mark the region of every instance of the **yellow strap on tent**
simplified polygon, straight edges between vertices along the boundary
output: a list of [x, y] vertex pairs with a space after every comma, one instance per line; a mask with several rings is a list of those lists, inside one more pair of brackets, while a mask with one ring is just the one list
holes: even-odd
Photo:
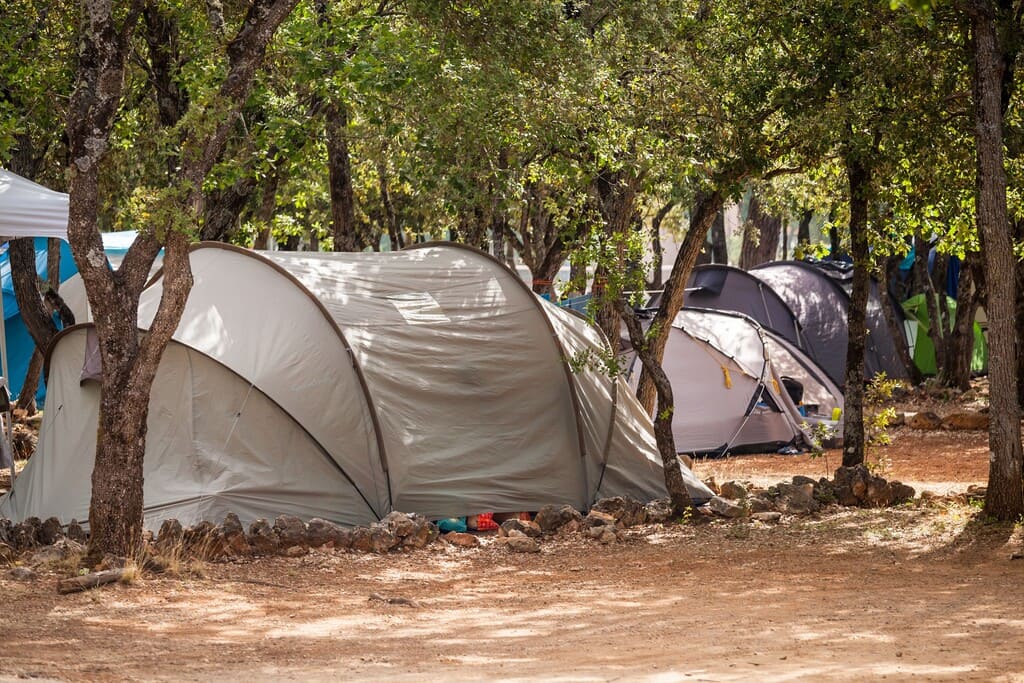
[[776, 379], [773, 376], [772, 381], [772, 383], [774, 387], [776, 393], [781, 395], [782, 392]]
[[721, 368], [723, 372], [724, 378], [724, 384], [727, 389], [732, 389], [732, 382], [729, 370], [724, 364]]

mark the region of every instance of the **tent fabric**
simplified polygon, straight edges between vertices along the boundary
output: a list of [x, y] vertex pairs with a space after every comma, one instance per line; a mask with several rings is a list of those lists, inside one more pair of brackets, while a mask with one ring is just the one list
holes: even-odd
[[67, 228], [69, 199], [67, 194], [54, 191], [30, 181], [4, 169], [0, 169], [0, 241], [20, 237], [49, 237], [67, 240]]
[[739, 312], [752, 318], [763, 326], [773, 330], [797, 346], [804, 347], [800, 323], [790, 306], [766, 283], [746, 271], [723, 264], [706, 264], [695, 267], [685, 293], [684, 306], [707, 309]]
[[[171, 514], [185, 524], [236, 512], [245, 522], [290, 511], [304, 518], [318, 516], [344, 524], [366, 524], [396, 509], [442, 518], [488, 511], [513, 512], [561, 502], [583, 509], [600, 496], [628, 494], [647, 499], [666, 495], [649, 419], [622, 384], [574, 361], [603, 352], [601, 336], [585, 321], [534, 296], [515, 274], [485, 254], [451, 244], [384, 253], [255, 253], [223, 245], [199, 245], [190, 255], [195, 285], [152, 392], [145, 468], [147, 526], [154, 527]], [[59, 408], [48, 410], [41, 445], [8, 497], [0, 499], [0, 514], [16, 519], [32, 515], [85, 518], [90, 478], [74, 468], [91, 469], [99, 398], [94, 383], [79, 386], [85, 336], [75, 327], [53, 345], [50, 366]], [[151, 323], [162, 292], [159, 278], [143, 293], [139, 317], [143, 330]], [[687, 471], [687, 484], [696, 500], [706, 500], [712, 493]]]
[[[812, 264], [798, 261], [783, 261], [759, 265], [750, 270], [751, 274], [769, 285], [791, 308], [799, 321], [806, 344], [803, 348], [837, 385], [841, 387], [845, 384], [845, 366], [848, 337], [847, 319], [850, 300], [848, 287], [853, 285], [848, 272], [836, 266], [818, 267]], [[865, 374], [869, 378], [884, 371], [889, 378], [906, 379], [908, 374], [900, 359], [896, 344], [906, 343], [903, 339], [894, 339], [882, 308], [876, 282], [872, 282], [868, 300], [867, 317], [868, 335], [865, 352]], [[894, 311], [900, 321], [903, 316]]]
[[[916, 366], [924, 375], [935, 375], [937, 371], [934, 343], [930, 334], [931, 325], [925, 295], [919, 294], [903, 302], [902, 307], [907, 316], [904, 322], [911, 353]], [[988, 356], [988, 347], [980, 324], [973, 322], [973, 335], [974, 339], [971, 362], [971, 371], [978, 373], [987, 372]], [[955, 318], [957, 303], [953, 297], [945, 296], [950, 330]]]
[[[818, 421], [836, 429], [839, 425], [831, 419], [834, 408], [842, 409], [842, 395], [838, 388], [814, 362], [780, 335], [763, 328], [749, 317], [729, 312], [684, 308], [676, 317], [666, 345], [663, 367], [673, 385], [675, 400], [673, 427], [677, 452], [722, 455], [731, 452], [774, 450], [788, 444], [805, 445], [810, 443], [809, 427]], [[803, 406], [797, 404], [784, 389], [784, 378], [796, 379], [802, 385], [804, 394]]]

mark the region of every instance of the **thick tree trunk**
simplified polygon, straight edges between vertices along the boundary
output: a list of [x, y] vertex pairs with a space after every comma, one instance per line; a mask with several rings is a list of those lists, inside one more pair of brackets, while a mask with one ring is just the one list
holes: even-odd
[[1022, 483], [1022, 452], [1020, 428], [1020, 412], [1017, 393], [1017, 358], [1015, 317], [1016, 295], [1015, 260], [1007, 208], [1007, 180], [1003, 154], [1003, 82], [1007, 67], [1004, 49], [1000, 44], [1001, 24], [1014, 21], [990, 0], [968, 0], [966, 3], [971, 23], [972, 88], [974, 105], [977, 164], [977, 219], [984, 257], [988, 291], [990, 408], [990, 470], [984, 510], [987, 515], [1002, 520], [1017, 520], [1024, 511], [1024, 487]]
[[36, 395], [38, 393], [39, 383], [43, 366], [43, 355], [37, 348], [33, 353], [21, 387], [16, 405], [16, 408], [25, 411], [27, 415], [33, 415], [37, 412]]
[[397, 213], [391, 199], [386, 166], [383, 162], [377, 164], [378, 183], [381, 201], [383, 207], [387, 233], [391, 244], [391, 249], [396, 251], [404, 248], [405, 241], [400, 228]]
[[867, 333], [866, 320], [867, 303], [870, 285], [870, 257], [868, 245], [868, 208], [870, 201], [872, 180], [870, 171], [859, 159], [848, 155], [845, 164], [849, 183], [851, 254], [854, 260], [854, 273], [848, 315], [848, 342], [845, 379], [843, 440], [844, 446], [842, 466], [849, 467], [864, 463], [866, 447], [864, 416], [865, 350]]
[[239, 226], [240, 218], [248, 203], [257, 188], [256, 180], [250, 172], [235, 182], [229, 187], [215, 190], [206, 197], [204, 221], [200, 234], [201, 240], [229, 242]]
[[[142, 473], [150, 390], [162, 354], [180, 320], [192, 282], [186, 233], [167, 224], [140, 231], [116, 273], [108, 269], [97, 224], [100, 203], [100, 167], [109, 148], [109, 137], [121, 102], [125, 62], [138, 14], [138, 5], [120, 15], [120, 26], [109, 0], [83, 0], [76, 84], [69, 107], [68, 140], [70, 154], [68, 236], [94, 316], [103, 370], [91, 504], [89, 558], [96, 559], [108, 552], [126, 557], [136, 550], [142, 534], [143, 488]], [[172, 184], [187, 189], [187, 196], [161, 208], [189, 217], [197, 225], [203, 209], [202, 185], [235, 125], [269, 41], [298, 0], [255, 0], [227, 51], [229, 66], [215, 101], [222, 110], [211, 116], [212, 126], [186, 132]], [[140, 337], [138, 330], [138, 301], [161, 245], [165, 250], [162, 300], [146, 335]], [[163, 245], [155, 236], [162, 233]]]
[[36, 269], [36, 256], [33, 238], [21, 238], [10, 241], [9, 254], [13, 285], [21, 316], [38, 349], [45, 351], [53, 337], [58, 333], [57, 328], [45, 307], [39, 291], [39, 279]]
[[682, 476], [681, 467], [677, 456], [672, 428], [674, 405], [674, 398], [671, 384], [660, 363], [654, 357], [644, 336], [641, 326], [630, 306], [620, 299], [618, 305], [621, 316], [626, 325], [632, 346], [636, 351], [645, 371], [651, 375], [657, 394], [657, 411], [654, 418], [654, 430], [656, 441], [663, 466], [663, 470], [666, 486], [672, 505], [674, 515], [682, 517], [688, 509], [693, 508], [693, 502]]
[[781, 219], [763, 212], [759, 198], [755, 195], [751, 198], [747, 222], [744, 227], [740, 258], [740, 268], [747, 270], [761, 264], [774, 260], [777, 251], [781, 227]]
[[347, 137], [348, 113], [346, 106], [342, 104], [335, 106], [328, 106], [325, 113], [326, 142], [327, 148], [334, 251], [344, 251], [348, 252], [361, 251], [366, 245], [365, 239], [360, 235], [356, 221], [353, 182]]
[[[659, 307], [652, 321], [653, 333], [648, 341], [651, 357], [657, 364], [661, 363], [672, 322], [682, 306], [686, 284], [713, 222], [722, 209], [724, 202], [723, 195], [717, 191], [699, 194], [691, 213], [688, 231], [674, 261], [673, 268], [665, 286]], [[653, 378], [645, 366], [641, 373], [636, 396], [650, 415], [653, 411], [657, 394], [657, 389]]]

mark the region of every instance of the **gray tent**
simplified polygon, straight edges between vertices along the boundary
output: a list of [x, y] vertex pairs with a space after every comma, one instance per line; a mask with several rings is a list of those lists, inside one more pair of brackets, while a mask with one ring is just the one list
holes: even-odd
[[[842, 270], [824, 268], [801, 261], [784, 261], [764, 264], [751, 269], [750, 273], [767, 284], [786, 301], [800, 322], [807, 352], [841, 388], [845, 382], [845, 364], [848, 339], [849, 279]], [[900, 360], [896, 344], [905, 344], [904, 338], [894, 338], [885, 317], [878, 294], [877, 283], [873, 282], [868, 302], [867, 319], [868, 335], [865, 352], [865, 374], [869, 378], [883, 371], [891, 378], [906, 378], [908, 373]], [[902, 315], [894, 312], [902, 330]]]
[[773, 451], [787, 445], [803, 446], [810, 443], [809, 428], [816, 423], [826, 424], [838, 433], [841, 424], [832, 419], [834, 410], [842, 411], [843, 397], [838, 388], [815, 363], [781, 336], [762, 327], [751, 318], [735, 313], [686, 308], [675, 319], [666, 345], [663, 366], [673, 386], [675, 401], [673, 428], [677, 452], [718, 455], [729, 453]]
[[[584, 508], [599, 497], [624, 494], [647, 500], [664, 495], [663, 475], [649, 420], [626, 386], [583, 361], [602, 349], [602, 337], [584, 321], [535, 297], [514, 273], [483, 253], [453, 245], [435, 245], [393, 253], [259, 253], [209, 243], [191, 251], [194, 285], [180, 324], [162, 360], [151, 397], [145, 469], [145, 519], [151, 529], [172, 516], [187, 524], [236, 513], [245, 521], [287, 513], [306, 518], [317, 516], [345, 524], [365, 524], [397, 509], [439, 518], [491, 511], [535, 510], [548, 502]], [[50, 349], [49, 397], [37, 452], [9, 495], [0, 499], [0, 515], [17, 520], [29, 516], [87, 519], [100, 389], [94, 381], [82, 382], [84, 360], [90, 357], [90, 328], [87, 324], [64, 331]], [[159, 278], [142, 296], [139, 319], [144, 330], [154, 316], [162, 292]], [[711, 493], [687, 471], [691, 493], [700, 501]]]
[[803, 348], [805, 344], [802, 337], [800, 325], [792, 309], [768, 284], [744, 270], [723, 264], [706, 264], [695, 267], [686, 290], [684, 302], [685, 307], [738, 312], [748, 316], [764, 327], [774, 331], [796, 346]]

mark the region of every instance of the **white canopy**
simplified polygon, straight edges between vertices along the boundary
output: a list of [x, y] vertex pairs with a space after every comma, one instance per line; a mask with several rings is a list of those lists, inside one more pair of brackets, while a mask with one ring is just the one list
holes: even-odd
[[67, 240], [67, 230], [69, 198], [67, 194], [54, 191], [32, 182], [6, 170], [0, 168], [0, 237], [4, 240], [17, 237], [49, 237]]

